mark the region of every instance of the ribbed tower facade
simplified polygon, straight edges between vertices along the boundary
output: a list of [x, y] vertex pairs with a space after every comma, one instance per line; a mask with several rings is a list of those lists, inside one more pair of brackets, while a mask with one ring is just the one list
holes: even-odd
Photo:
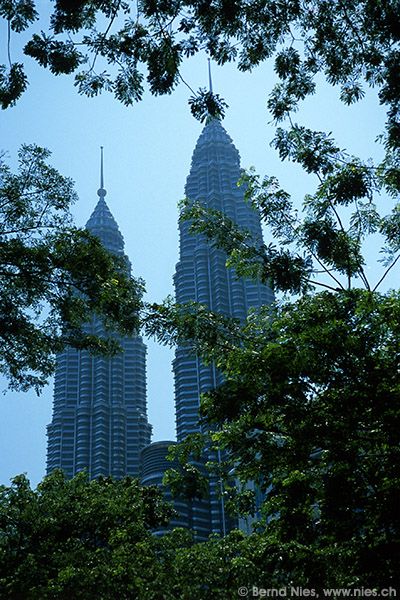
[[[271, 288], [258, 282], [237, 277], [234, 271], [226, 267], [226, 254], [200, 235], [189, 232], [190, 223], [183, 221], [180, 225], [180, 253], [174, 280], [177, 303], [194, 301], [204, 304], [214, 311], [244, 321], [250, 308], [257, 308], [274, 300]], [[250, 231], [255, 239], [262, 241], [260, 214], [245, 201], [243, 188], [236, 186], [241, 174], [239, 153], [219, 120], [211, 119], [204, 128], [195, 147], [185, 190], [188, 201], [198, 201], [210, 208], [222, 211], [238, 225]], [[222, 384], [222, 376], [214, 366], [205, 366], [187, 347], [181, 346], [177, 348], [173, 365], [175, 390], [177, 441], [181, 441], [189, 434], [201, 430], [198, 423], [200, 394]], [[226, 520], [218, 482], [211, 480], [209, 500], [193, 505], [190, 520], [200, 538], [207, 532], [225, 533]]]
[[[109, 475], [118, 478], [128, 475], [138, 476], [140, 472], [140, 454], [143, 448], [150, 443], [151, 429], [147, 419], [146, 392], [146, 347], [139, 336], [118, 338], [123, 351], [112, 357], [94, 356], [85, 350], [80, 351], [67, 347], [57, 358], [54, 388], [53, 419], [48, 428], [47, 473], [59, 467], [70, 477], [85, 469], [91, 478]], [[106, 192], [103, 186], [103, 169], [101, 169], [101, 186], [98, 192], [99, 200], [86, 226], [93, 235], [97, 236], [108, 250], [125, 258], [127, 266], [130, 270], [129, 260], [124, 256], [124, 240], [114, 219], [105, 201]], [[102, 322], [95, 316], [86, 327], [88, 333], [100, 335], [105, 333]]]

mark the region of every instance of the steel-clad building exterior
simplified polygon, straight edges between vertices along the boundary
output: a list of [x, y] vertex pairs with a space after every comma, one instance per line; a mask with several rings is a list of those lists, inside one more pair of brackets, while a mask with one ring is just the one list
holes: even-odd
[[[48, 428], [47, 473], [59, 467], [70, 477], [86, 468], [91, 478], [110, 475], [119, 478], [127, 475], [140, 476], [140, 455], [143, 448], [150, 443], [151, 429], [147, 419], [146, 394], [146, 347], [140, 337], [118, 337], [123, 352], [111, 357], [94, 356], [85, 351], [80, 351], [67, 347], [57, 358], [54, 388], [53, 419]], [[105, 201], [106, 192], [103, 186], [103, 177], [101, 174], [101, 186], [98, 192], [99, 200], [86, 226], [91, 233], [97, 236], [108, 250], [125, 258], [127, 266], [130, 270], [129, 260], [124, 256], [124, 240], [114, 219]], [[88, 333], [101, 335], [104, 330], [100, 320], [95, 316], [87, 326]]]
[[[274, 298], [272, 290], [259, 282], [237, 277], [234, 271], [226, 267], [226, 254], [211, 243], [203, 235], [190, 233], [190, 223], [181, 220], [179, 227], [180, 231], [180, 253], [174, 280], [177, 303], [194, 301], [204, 304], [214, 311], [244, 321], [249, 310], [271, 302]], [[218, 119], [209, 119], [198, 140], [193, 154], [190, 172], [186, 184], [185, 193], [189, 201], [198, 201], [207, 207], [221, 211], [241, 227], [247, 229], [261, 244], [262, 238], [260, 215], [244, 198], [244, 188], [237, 185], [241, 172], [239, 154], [231, 139]], [[198, 416], [200, 394], [220, 384], [223, 378], [213, 365], [207, 367], [183, 345], [177, 348], [173, 366], [175, 385], [176, 418], [177, 440], [181, 441], [189, 434], [199, 431]], [[211, 532], [224, 533], [227, 528], [227, 520], [220, 494], [220, 483], [211, 478], [209, 499], [196, 507], [192, 516], [193, 526], [200, 538]], [[219, 457], [210, 457], [214, 460]]]

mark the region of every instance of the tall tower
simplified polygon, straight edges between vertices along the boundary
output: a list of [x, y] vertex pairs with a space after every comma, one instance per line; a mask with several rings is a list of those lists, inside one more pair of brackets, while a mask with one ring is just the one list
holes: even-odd
[[[180, 223], [180, 253], [174, 280], [177, 303], [194, 301], [205, 304], [213, 311], [245, 321], [248, 310], [272, 302], [274, 298], [272, 290], [259, 282], [237, 277], [234, 271], [226, 268], [226, 254], [208, 241], [201, 235], [193, 235], [189, 230], [191, 224], [186, 221]], [[241, 175], [239, 154], [231, 139], [218, 119], [209, 119], [198, 140], [192, 158], [191, 167], [184, 192], [190, 201], [198, 201], [210, 208], [222, 211], [238, 225], [250, 231], [257, 240], [263, 240], [259, 213], [244, 201], [244, 190], [236, 185]], [[222, 384], [222, 376], [213, 365], [206, 366], [184, 346], [178, 346], [173, 364], [175, 390], [177, 441], [181, 441], [189, 434], [199, 431], [198, 416], [200, 394]], [[209, 501], [195, 507], [192, 522], [199, 532], [206, 530], [208, 521], [209, 532], [224, 532], [225, 517], [223, 503], [219, 495], [218, 482], [211, 480]]]
[[[112, 357], [94, 356], [85, 351], [78, 351], [69, 347], [58, 355], [55, 375], [53, 413], [52, 423], [48, 426], [47, 473], [59, 467], [70, 477], [86, 468], [91, 478], [110, 475], [119, 478], [128, 475], [138, 476], [140, 471], [140, 452], [151, 441], [151, 427], [147, 419], [146, 392], [146, 347], [140, 337], [118, 337], [123, 351]], [[124, 252], [124, 240], [114, 219], [105, 201], [106, 192], [103, 180], [103, 154], [101, 160], [101, 183], [98, 192], [99, 200], [85, 227], [93, 234], [97, 236], [108, 250], [125, 258], [129, 271], [131, 266]], [[87, 326], [88, 333], [100, 335], [105, 333], [102, 323], [96, 316]]]

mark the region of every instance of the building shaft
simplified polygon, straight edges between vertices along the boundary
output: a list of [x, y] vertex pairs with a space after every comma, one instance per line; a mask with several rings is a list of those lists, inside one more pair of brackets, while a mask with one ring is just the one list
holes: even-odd
[[[226, 267], [226, 254], [211, 243], [203, 235], [190, 233], [190, 223], [183, 221], [180, 225], [180, 253], [174, 280], [177, 303], [194, 301], [207, 305], [212, 311], [244, 321], [249, 309], [259, 307], [273, 301], [273, 293], [269, 287], [258, 282], [237, 277], [234, 271]], [[249, 231], [256, 241], [262, 242], [262, 233], [259, 213], [244, 200], [244, 188], [237, 185], [241, 175], [239, 154], [219, 120], [211, 119], [204, 128], [194, 150], [190, 172], [187, 180], [185, 192], [190, 202], [197, 201], [210, 208], [221, 211], [241, 227]], [[182, 441], [188, 434], [200, 431], [198, 420], [200, 394], [222, 383], [222, 376], [213, 365], [206, 366], [184, 346], [178, 346], [173, 365], [175, 390], [177, 441]], [[202, 508], [194, 511], [193, 528], [204, 531], [224, 533], [225, 529], [224, 507], [220, 497], [219, 482], [211, 479], [209, 502], [202, 502]]]
[[[110, 475], [119, 479], [127, 475], [140, 476], [140, 451], [150, 443], [151, 429], [147, 419], [146, 392], [146, 347], [141, 338], [116, 336], [123, 351], [111, 357], [95, 356], [84, 350], [79, 351], [69, 347], [58, 355], [56, 369], [54, 387], [53, 418], [48, 428], [47, 473], [59, 467], [70, 477], [83, 470], [87, 470], [91, 478]], [[98, 192], [99, 200], [86, 226], [93, 235], [97, 236], [108, 250], [124, 258], [130, 271], [129, 261], [124, 254], [124, 240], [104, 198], [106, 192], [103, 187], [103, 173], [101, 168], [101, 186]], [[101, 336], [106, 334], [100, 318], [94, 317], [86, 326], [87, 333]]]

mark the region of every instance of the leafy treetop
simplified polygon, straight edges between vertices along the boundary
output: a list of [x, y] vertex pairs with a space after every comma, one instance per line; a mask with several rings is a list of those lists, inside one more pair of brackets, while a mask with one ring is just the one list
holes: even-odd
[[[12, 387], [25, 390], [32, 386], [38, 390], [45, 384], [55, 365], [55, 355], [67, 345], [99, 352], [118, 350], [117, 333], [135, 334], [138, 328], [143, 284], [130, 276], [122, 259], [106, 251], [98, 239], [73, 225], [69, 209], [76, 197], [71, 180], [62, 176], [48, 164], [49, 152], [36, 146], [24, 146], [19, 153], [19, 170], [14, 174], [3, 159], [0, 165], [0, 372], [8, 378]], [[84, 327], [95, 314], [101, 318], [109, 332], [104, 338], [89, 335]]]
[[[181, 68], [184, 61], [203, 50], [220, 65], [233, 61], [241, 71], [250, 71], [264, 61], [273, 60], [278, 81], [269, 95], [268, 108], [277, 127], [273, 143], [281, 159], [299, 163], [305, 171], [317, 177], [317, 191], [306, 198], [302, 216], [297, 215], [291, 200], [274, 177], [259, 179], [253, 172], [247, 176], [248, 196], [257, 206], [279, 244], [279, 251], [272, 245], [260, 252], [241, 243], [240, 259], [247, 253], [247, 267], [258, 271], [278, 289], [294, 292], [304, 291], [319, 270], [327, 275], [319, 282], [334, 288], [350, 287], [356, 281], [368, 289], [375, 289], [377, 282], [368, 282], [363, 255], [365, 236], [375, 233], [383, 235], [386, 267], [392, 269], [398, 258], [398, 211], [400, 144], [400, 88], [399, 71], [400, 7], [396, 0], [358, 0], [330, 2], [318, 0], [265, 0], [241, 1], [168, 0], [161, 2], [143, 0], [139, 2], [84, 0], [72, 4], [56, 0], [46, 33], [34, 31], [39, 15], [33, 0], [0, 3], [0, 14], [8, 23], [9, 66], [4, 65], [0, 81], [0, 99], [4, 108], [15, 103], [27, 85], [23, 64], [11, 62], [12, 40], [24, 31], [25, 53], [56, 74], [75, 72], [75, 83], [80, 93], [93, 96], [104, 90], [112, 92], [118, 100], [128, 105], [143, 98], [146, 74], [149, 91], [155, 95], [171, 93], [182, 79]], [[375, 89], [387, 113], [386, 127], [380, 139], [386, 150], [380, 164], [362, 161], [345, 153], [330, 135], [296, 124], [293, 117], [303, 99], [316, 92], [319, 74], [330, 84], [339, 88], [341, 100], [347, 104], [361, 100], [367, 85]], [[211, 116], [223, 116], [226, 103], [212, 92], [201, 89], [188, 100], [193, 114], [201, 120]], [[393, 210], [382, 213], [377, 208], [379, 197], [391, 199]], [[236, 250], [230, 261], [238, 268], [238, 258]], [[195, 219], [194, 209], [186, 215]]]
[[0, 486], [0, 596], [5, 599], [86, 598], [121, 598], [144, 597], [152, 579], [161, 586], [155, 539], [150, 532], [154, 528], [166, 526], [173, 510], [163, 502], [160, 491], [153, 487], [141, 487], [137, 480], [128, 477], [116, 482], [108, 477], [89, 482], [87, 474], [81, 473], [69, 480], [59, 471], [55, 471], [32, 490], [25, 475], [14, 477], [11, 486]]
[[[118, 100], [128, 105], [141, 99], [144, 91], [144, 72], [146, 67], [148, 87], [153, 95], [171, 93], [181, 80], [180, 68], [183, 61], [203, 50], [219, 64], [235, 61], [241, 71], [249, 71], [265, 60], [275, 56], [275, 69], [280, 81], [271, 93], [269, 106], [277, 122], [297, 108], [298, 102], [316, 90], [315, 76], [321, 72], [329, 83], [340, 86], [341, 99], [349, 104], [363, 97], [365, 84], [379, 87], [379, 99], [388, 108], [387, 143], [391, 146], [398, 145], [399, 127], [398, 118], [400, 87], [398, 72], [400, 31], [399, 6], [397, 0], [357, 0], [332, 2], [317, 0], [254, 0], [250, 2], [235, 0], [205, 2], [201, 0], [142, 0], [138, 3], [125, 0], [82, 0], [72, 3], [56, 0], [47, 32], [33, 32], [23, 51], [57, 75], [76, 72], [75, 79], [79, 92], [92, 96], [104, 90], [111, 91]], [[34, 0], [10, 0], [0, 2], [0, 16], [8, 22], [8, 65], [2, 67], [0, 83], [0, 97], [3, 108], [13, 105], [27, 87], [27, 80], [22, 63], [11, 62], [12, 38], [29, 29], [30, 34], [39, 16]], [[223, 106], [216, 95], [213, 103], [208, 92], [201, 90], [192, 104], [192, 111], [199, 117], [206, 115], [205, 106], [216, 114], [223, 112]]]

